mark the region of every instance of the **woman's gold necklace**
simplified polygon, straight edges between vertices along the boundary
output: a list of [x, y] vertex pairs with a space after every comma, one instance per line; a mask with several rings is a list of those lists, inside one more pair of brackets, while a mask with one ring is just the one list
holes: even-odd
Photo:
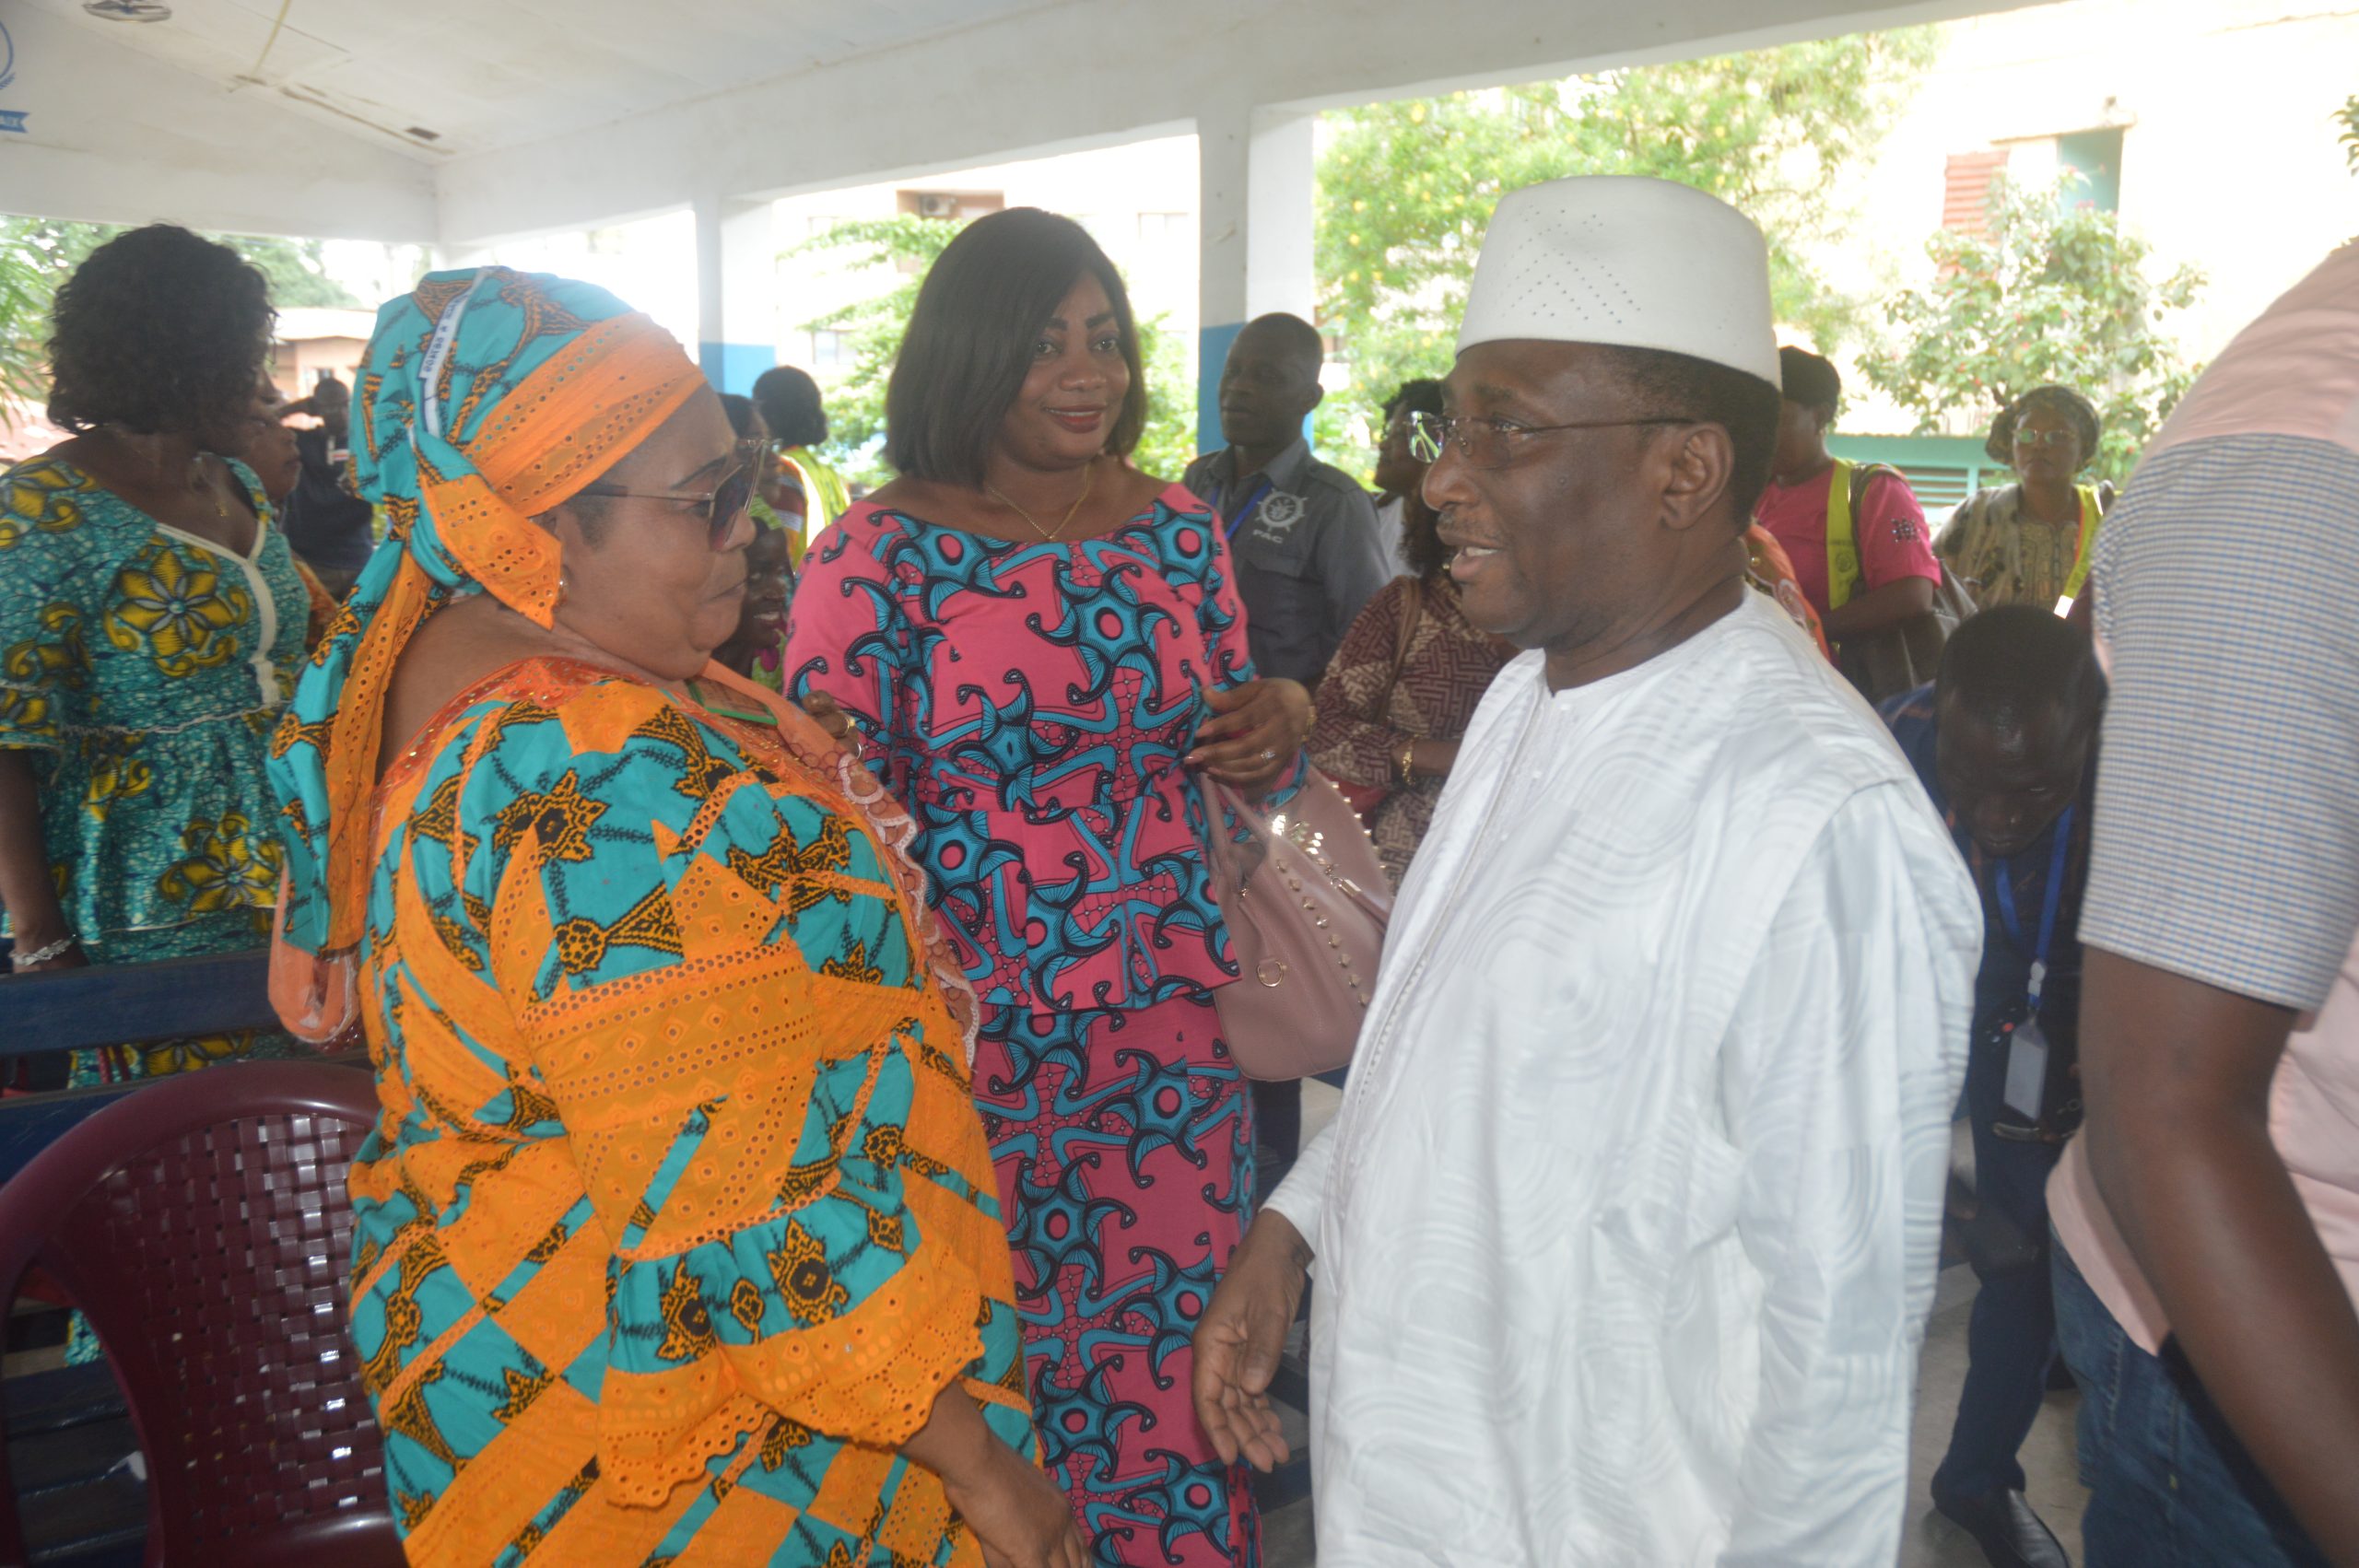
[[1003, 505], [1017, 512], [1046, 541], [1061, 540], [1065, 529], [1069, 527], [1090, 493], [1094, 481], [1095, 459], [1085, 466], [1085, 482], [1078, 496], [1054, 531], [1046, 528], [1027, 510], [988, 482], [983, 486], [986, 491]]

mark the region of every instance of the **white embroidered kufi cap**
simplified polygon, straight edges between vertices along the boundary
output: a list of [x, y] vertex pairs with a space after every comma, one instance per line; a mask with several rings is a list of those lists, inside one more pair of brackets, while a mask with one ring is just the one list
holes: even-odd
[[1457, 344], [1458, 351], [1492, 341], [1533, 339], [1672, 351], [1731, 368], [1779, 387], [1781, 377], [1769, 291], [1766, 242], [1757, 227], [1731, 205], [1689, 186], [1646, 177], [1599, 176], [1559, 179], [1511, 192], [1500, 201], [1478, 258]]

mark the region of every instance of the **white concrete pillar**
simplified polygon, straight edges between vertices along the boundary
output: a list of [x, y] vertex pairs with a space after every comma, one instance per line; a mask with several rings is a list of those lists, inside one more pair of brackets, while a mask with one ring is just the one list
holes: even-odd
[[777, 248], [772, 233], [770, 202], [734, 199], [702, 192], [694, 198], [698, 289], [698, 359], [710, 381], [722, 392], [748, 393], [757, 376], [775, 364], [773, 304]]
[[1310, 112], [1238, 106], [1211, 111], [1198, 120], [1201, 216], [1199, 386], [1199, 446], [1208, 451], [1222, 446], [1218, 422], [1217, 384], [1229, 345], [1246, 322], [1268, 312], [1286, 311], [1312, 321], [1315, 298], [1314, 250], [1315, 117]]

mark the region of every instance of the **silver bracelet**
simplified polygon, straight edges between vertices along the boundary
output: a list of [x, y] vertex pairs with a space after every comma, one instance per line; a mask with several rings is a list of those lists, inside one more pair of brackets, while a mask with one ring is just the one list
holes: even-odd
[[30, 953], [14, 953], [11, 956], [12, 969], [22, 969], [57, 958], [79, 942], [78, 933], [69, 932], [56, 941]]

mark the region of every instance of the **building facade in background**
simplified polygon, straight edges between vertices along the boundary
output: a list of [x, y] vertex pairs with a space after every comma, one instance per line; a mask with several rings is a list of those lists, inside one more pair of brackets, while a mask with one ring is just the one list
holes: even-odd
[[[2077, 197], [2108, 209], [2154, 247], [2150, 263], [2158, 276], [2186, 263], [2206, 279], [2194, 306], [2169, 322], [2189, 362], [2205, 363], [2243, 326], [2339, 243], [2359, 233], [2359, 181], [2347, 167], [2332, 115], [2359, 85], [2359, 5], [2287, 6], [2273, 0], [2069, 0], [1945, 25], [1940, 58], [1871, 165], [1858, 177], [1856, 240], [1813, 258], [1831, 285], [1867, 298], [1933, 279], [1924, 242], [1938, 228], [1977, 228], [1992, 177], [2039, 186], [2071, 174]], [[1874, 395], [1856, 369], [1857, 353], [1837, 353], [1851, 392], [1843, 421], [1846, 432], [1902, 434], [1914, 418]], [[1961, 461], [1969, 431], [1976, 461], [1990, 409], [1955, 415]]]
[[[2067, 0], [1944, 25], [1941, 55], [1872, 161], [1846, 176], [1854, 233], [1813, 260], [1832, 287], [1870, 300], [1931, 279], [1925, 242], [1939, 228], [1977, 225], [1993, 177], [2042, 184], [2071, 170], [2083, 199], [2109, 207], [2152, 245], [2157, 270], [2193, 264], [2207, 279], [2197, 303], [2174, 322], [2185, 357], [2200, 364], [2336, 243], [2359, 234], [2359, 181], [2347, 168], [2332, 115], [2359, 83], [2359, 4], [2289, 7], [2280, 0]], [[1040, 205], [1083, 221], [1124, 272], [1142, 319], [1161, 321], [1190, 356], [1185, 382], [1158, 394], [1191, 401], [1197, 378], [1199, 158], [1195, 136], [1186, 135], [780, 199], [769, 227], [778, 255], [770, 322], [777, 361], [806, 368], [826, 385], [847, 369], [844, 337], [814, 322], [907, 280], [894, 266], [849, 268], [845, 252], [805, 247], [839, 221], [911, 214], [955, 224], [1008, 205]], [[488, 262], [581, 277], [615, 290], [690, 345], [699, 338], [695, 222], [683, 209], [442, 258], [445, 265]], [[418, 248], [331, 240], [328, 271], [370, 305], [406, 287], [424, 263]], [[352, 328], [291, 321], [277, 372], [289, 396], [307, 387], [318, 367], [341, 364]], [[1836, 349], [1852, 393], [1842, 424], [1848, 436], [1896, 442], [1914, 419], [1868, 389], [1854, 343]], [[1877, 452], [1912, 468], [1951, 464], [1945, 486], [1970, 486], [1983, 461], [1969, 436], [1990, 411], [1960, 410], [1949, 439]], [[1330, 360], [1330, 397], [1368, 412], [1391, 389], [1355, 386], [1348, 361]], [[19, 409], [18, 444], [48, 434]]]

